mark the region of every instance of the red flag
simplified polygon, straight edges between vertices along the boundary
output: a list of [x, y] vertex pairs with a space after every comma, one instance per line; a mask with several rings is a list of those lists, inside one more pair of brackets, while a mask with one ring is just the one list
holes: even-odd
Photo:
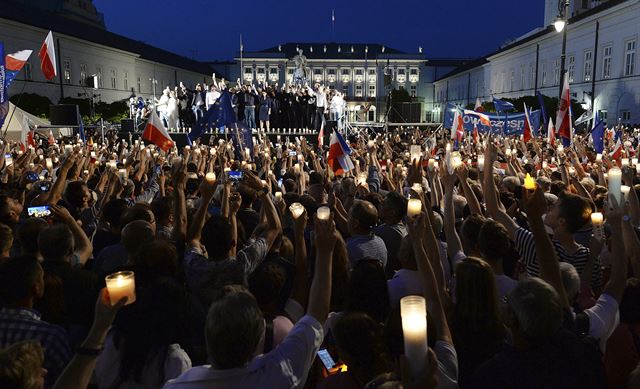
[[461, 139], [463, 134], [464, 134], [464, 124], [462, 116], [459, 111], [460, 110], [456, 109], [454, 114], [453, 123], [451, 129], [451, 139]]
[[321, 125], [320, 130], [318, 136], [318, 147], [321, 148], [322, 148], [324, 139], [324, 121], [323, 119]]
[[56, 142], [55, 138], [52, 132], [52, 130], [49, 130], [48, 140], [48, 144], [50, 145], [54, 145]]
[[553, 148], [555, 145], [555, 131], [554, 124], [551, 118], [549, 118], [548, 131], [548, 142]]
[[484, 110], [482, 106], [482, 103], [480, 102], [479, 97], [478, 97], [475, 104], [474, 111], [479, 112], [484, 112]]
[[570, 92], [569, 88], [568, 75], [565, 75], [564, 79], [562, 92], [557, 113], [556, 121], [557, 127], [557, 134], [562, 138], [568, 139], [570, 143], [572, 139], [573, 131], [571, 122], [570, 107]]
[[151, 116], [146, 125], [142, 135], [143, 139], [147, 140], [157, 145], [161, 149], [165, 152], [168, 152], [174, 145], [174, 143], [154, 110], [152, 110]]
[[473, 133], [473, 137], [474, 143], [476, 143], [477, 144], [479, 136], [477, 128], [477, 124], [475, 122], [474, 124]]
[[56, 64], [55, 50], [53, 38], [51, 30], [49, 32], [39, 52], [39, 56], [41, 60], [41, 69], [44, 76], [46, 80], [51, 80], [57, 75]]
[[532, 138], [532, 131], [528, 111], [525, 103], [524, 106], [525, 117], [524, 126], [524, 130], [523, 139], [525, 143], [531, 140]]
[[611, 154], [611, 158], [614, 160], [618, 161], [622, 157], [622, 153], [623, 149], [622, 143], [620, 139], [618, 139], [614, 150]]

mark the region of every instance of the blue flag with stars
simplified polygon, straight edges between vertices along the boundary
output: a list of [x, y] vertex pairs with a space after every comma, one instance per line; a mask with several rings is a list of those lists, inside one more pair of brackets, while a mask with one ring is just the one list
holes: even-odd
[[206, 132], [207, 128], [217, 128], [230, 127], [236, 123], [236, 116], [231, 103], [231, 95], [227, 90], [223, 90], [220, 96], [213, 105], [195, 125], [191, 132], [188, 135], [189, 143], [199, 138]]
[[604, 121], [600, 119], [597, 111], [596, 110], [595, 118], [594, 122], [596, 123], [591, 131], [591, 134], [595, 151], [601, 155], [604, 151], [604, 138], [605, 126]]

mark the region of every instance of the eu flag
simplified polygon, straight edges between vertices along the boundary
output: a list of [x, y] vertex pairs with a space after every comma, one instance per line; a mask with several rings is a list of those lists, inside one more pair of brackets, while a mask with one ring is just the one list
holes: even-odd
[[195, 125], [191, 132], [188, 135], [188, 140], [191, 142], [197, 139], [203, 135], [208, 127], [219, 128], [232, 126], [236, 121], [236, 119], [231, 102], [231, 95], [227, 90], [223, 90], [220, 96], [213, 105]]
[[597, 111], [596, 113], [594, 122], [596, 123], [591, 131], [591, 134], [595, 151], [600, 154], [602, 154], [604, 150], [604, 135], [605, 129], [604, 120], [599, 119]]
[[495, 108], [497, 112], [503, 112], [514, 109], [514, 105], [512, 103], [502, 100], [493, 97], [493, 101]]
[[9, 100], [7, 92], [6, 75], [5, 59], [4, 48], [4, 43], [0, 41], [0, 129], [2, 126], [6, 118], [7, 114], [9, 110]]
[[86, 135], [83, 122], [82, 117], [78, 111], [77, 115], [77, 119], [78, 123], [79, 131], [80, 138], [83, 143], [86, 143]]

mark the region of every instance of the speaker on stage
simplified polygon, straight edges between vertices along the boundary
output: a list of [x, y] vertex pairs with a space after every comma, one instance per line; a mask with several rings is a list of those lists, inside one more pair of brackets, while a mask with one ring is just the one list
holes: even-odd
[[76, 126], [80, 123], [78, 123], [79, 112], [78, 105], [72, 104], [59, 104], [57, 105], [50, 105], [50, 119], [51, 125], [61, 125]]
[[135, 124], [134, 119], [122, 119], [121, 122], [121, 131], [124, 132], [135, 132]]

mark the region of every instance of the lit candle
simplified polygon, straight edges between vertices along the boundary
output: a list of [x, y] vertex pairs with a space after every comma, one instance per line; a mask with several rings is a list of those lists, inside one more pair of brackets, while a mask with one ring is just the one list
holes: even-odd
[[323, 207], [319, 207], [317, 211], [317, 218], [320, 220], [328, 220], [330, 216], [330, 208], [329, 208], [325, 206], [321, 206]]
[[250, 150], [249, 148], [245, 148], [245, 157], [248, 161], [249, 160], [251, 156], [250, 155]]
[[294, 171], [296, 174], [300, 173], [300, 164], [298, 163], [297, 162], [294, 166]]
[[602, 162], [602, 154], [598, 153], [596, 156], [596, 162]]
[[362, 185], [366, 184], [367, 177], [367, 173], [365, 172], [360, 172], [362, 173], [358, 173], [357, 180], [357, 185]]
[[304, 211], [304, 207], [298, 202], [294, 202], [289, 208], [289, 209], [294, 219], [296, 219], [300, 217]]
[[212, 184], [215, 182], [216, 178], [216, 176], [214, 172], [208, 172], [207, 174], [206, 172], [205, 178], [208, 183]]
[[422, 153], [421, 151], [421, 147], [418, 145], [411, 145], [410, 150], [410, 157], [412, 162], [420, 159]]
[[631, 162], [634, 166], [638, 165], [638, 158], [632, 158]]
[[276, 191], [275, 194], [275, 198], [276, 202], [278, 202], [282, 200], [282, 192], [280, 191]]
[[568, 170], [569, 171], [569, 175], [571, 175], [572, 176], [576, 174], [576, 169], [572, 166], [570, 166]]
[[45, 161], [47, 170], [51, 170], [53, 167], [53, 163], [51, 158], [46, 158], [46, 160]]
[[548, 164], [547, 161], [543, 161], [542, 163], [542, 167], [543, 169], [547, 169], [548, 168]]
[[621, 169], [615, 167], [610, 169], [608, 173], [608, 185], [609, 193], [613, 195], [616, 199], [619, 205], [622, 199], [621, 187], [621, 183], [622, 173]]
[[536, 188], [536, 182], [534, 178], [529, 175], [531, 174], [527, 173], [524, 181], [524, 185], [525, 189], [530, 190], [535, 190]]
[[73, 148], [71, 145], [65, 145], [64, 147], [65, 155], [69, 155], [72, 152]]
[[459, 167], [463, 164], [461, 155], [457, 152], [453, 152], [451, 155], [451, 166], [453, 169], [457, 169]]
[[135, 288], [135, 279], [133, 271], [123, 271], [121, 272], [114, 273], [105, 277], [106, 285], [109, 295], [111, 305], [115, 305], [122, 297], [127, 297], [126, 305], [134, 303], [136, 299]]
[[564, 147], [561, 143], [560, 146], [559, 144], [557, 150], [558, 154], [559, 154], [563, 153], [564, 149]]
[[448, 143], [447, 142], [445, 150], [446, 152], [450, 152], [451, 150], [451, 145], [452, 144]]
[[625, 185], [621, 185], [621, 191], [622, 195], [626, 198], [627, 197], [629, 192], [630, 192], [630, 187]]
[[626, 167], [629, 166], [629, 159], [627, 158], [622, 158], [621, 161], [621, 165], [622, 167]]
[[440, 162], [436, 161], [434, 163], [434, 169], [437, 169], [439, 167], [439, 163]]
[[422, 191], [422, 185], [418, 183], [414, 183], [411, 188], [414, 191], [418, 193], [421, 193]]
[[511, 155], [511, 149], [507, 148], [505, 152], [505, 155], [508, 157], [512, 156]]
[[410, 218], [419, 214], [420, 214], [422, 207], [422, 203], [420, 199], [413, 198], [408, 200], [407, 211], [407, 216]]
[[370, 149], [374, 147], [374, 142], [373, 140], [369, 140], [367, 144], [367, 147]]
[[127, 178], [127, 173], [126, 169], [119, 169], [118, 171], [118, 175], [121, 181], [124, 182]]
[[84, 176], [88, 176], [89, 175], [89, 171], [87, 170], [83, 170], [83, 174]]
[[91, 151], [90, 156], [90, 157], [94, 159], [96, 158], [96, 154], [95, 151]]
[[591, 214], [591, 219], [593, 230], [594, 235], [595, 237], [598, 241], [602, 241], [604, 237], [603, 222], [603, 214], [599, 212], [595, 212]]
[[481, 173], [482, 172], [484, 171], [484, 164], [485, 162], [484, 155], [479, 155], [477, 159], [477, 163], [478, 169]]
[[423, 296], [409, 295], [401, 299], [400, 303], [404, 344], [404, 354], [408, 360], [414, 374], [423, 371], [427, 358], [428, 349], [427, 338], [427, 325], [426, 302]]
[[431, 171], [433, 171], [435, 164], [435, 160], [432, 158], [431, 157], [428, 161], [428, 169]]

